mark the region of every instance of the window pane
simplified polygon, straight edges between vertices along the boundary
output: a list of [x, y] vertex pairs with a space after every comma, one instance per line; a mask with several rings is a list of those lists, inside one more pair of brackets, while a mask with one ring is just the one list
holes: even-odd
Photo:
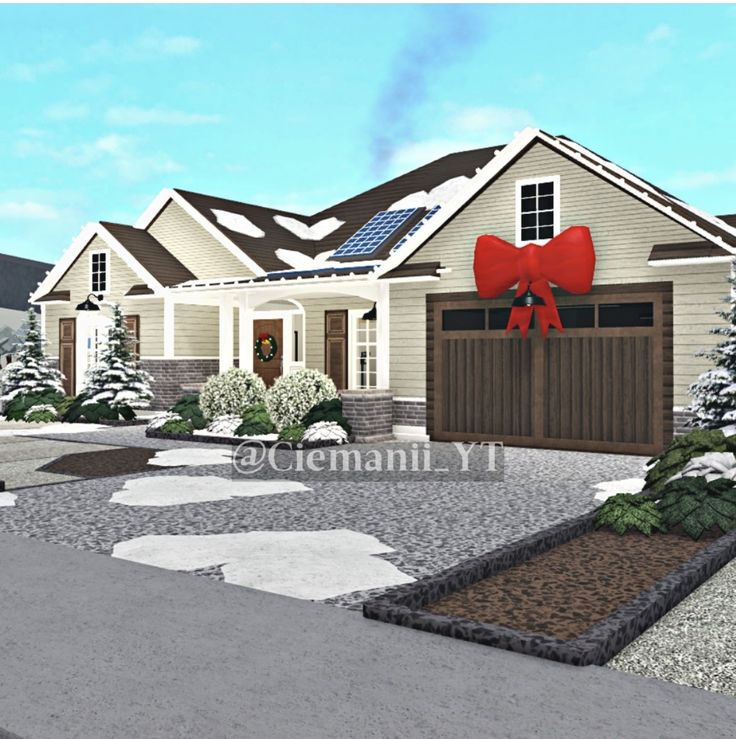
[[559, 306], [558, 311], [564, 328], [593, 328], [595, 324], [595, 305], [579, 305], [577, 306]]
[[443, 330], [483, 330], [485, 327], [485, 311], [482, 309], [448, 309], [443, 311]]
[[538, 195], [552, 195], [554, 190], [554, 183], [550, 181], [551, 182], [543, 182], [538, 185]]
[[622, 327], [645, 326], [653, 326], [653, 303], [649, 302], [643, 303], [605, 304], [599, 305], [599, 327]]
[[522, 214], [522, 227], [533, 227], [537, 225], [537, 214], [535, 213]]
[[511, 311], [511, 308], [491, 308], [489, 311], [489, 329], [496, 330], [505, 330], [508, 322]]
[[553, 196], [538, 197], [538, 210], [552, 210], [554, 206], [554, 200]]
[[522, 228], [521, 233], [521, 237], [522, 241], [534, 241], [537, 237], [537, 228]]
[[545, 225], [552, 226], [554, 218], [554, 213], [551, 211], [546, 211], [538, 214], [538, 222], [540, 226]]
[[521, 204], [521, 209], [522, 213], [529, 212], [533, 212], [537, 210], [537, 204], [536, 198], [529, 198], [525, 199], [522, 199]]
[[537, 186], [538, 185], [534, 184], [521, 185], [521, 194], [522, 198], [528, 197], [532, 197], [536, 196], [537, 192]]
[[548, 226], [544, 226], [539, 228], [539, 239], [551, 239], [554, 234], [553, 227]]

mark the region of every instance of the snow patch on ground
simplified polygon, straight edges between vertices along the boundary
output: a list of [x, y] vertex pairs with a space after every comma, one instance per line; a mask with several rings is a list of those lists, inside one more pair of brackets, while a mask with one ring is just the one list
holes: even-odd
[[112, 428], [108, 426], [91, 423], [59, 423], [40, 424], [35, 428], [31, 428], [27, 426], [23, 426], [17, 429], [5, 428], [0, 430], [0, 436], [36, 436], [84, 433], [92, 432]]
[[196, 466], [226, 464], [232, 463], [232, 450], [225, 450], [217, 448], [209, 449], [194, 448], [190, 449], [184, 448], [157, 451], [155, 457], [149, 460], [148, 464], [161, 467], [180, 466]]
[[637, 478], [629, 478], [627, 479], [601, 482], [593, 485], [598, 491], [595, 496], [596, 500], [604, 501], [616, 494], [623, 493], [638, 493], [644, 488], [645, 480]]
[[219, 224], [233, 231], [255, 238], [261, 238], [265, 236], [265, 232], [243, 215], [217, 209], [211, 209]]
[[148, 535], [115, 544], [112, 556], [168, 569], [190, 571], [220, 564], [226, 582], [298, 598], [320, 600], [351, 592], [414, 582], [414, 578], [402, 572], [391, 563], [373, 556], [395, 551], [372, 536], [345, 529], [324, 531], [255, 531], [246, 533], [205, 535]]
[[429, 210], [437, 205], [444, 205], [450, 201], [466, 184], [470, 178], [461, 175], [447, 180], [434, 188], [430, 192], [422, 191], [414, 192], [393, 203], [387, 210], [397, 210], [411, 208], [425, 208]]
[[249, 436], [235, 437], [234, 433], [229, 435], [222, 432], [212, 431], [205, 429], [197, 430], [194, 433], [198, 435], [226, 438], [238, 438], [243, 440], [241, 441], [274, 441], [278, 440], [278, 434], [276, 433]]
[[299, 482], [283, 480], [235, 480], [211, 476], [170, 476], [168, 477], [138, 478], [127, 480], [122, 490], [114, 493], [109, 502], [131, 506], [170, 506], [226, 500], [238, 497], [254, 497], [306, 491], [312, 490]]
[[17, 496], [14, 494], [7, 492], [0, 492], [0, 507], [14, 507]]
[[310, 226], [297, 219], [276, 214], [273, 218], [276, 223], [303, 240], [318, 241], [329, 235], [346, 223], [334, 217], [332, 217], [322, 220]]

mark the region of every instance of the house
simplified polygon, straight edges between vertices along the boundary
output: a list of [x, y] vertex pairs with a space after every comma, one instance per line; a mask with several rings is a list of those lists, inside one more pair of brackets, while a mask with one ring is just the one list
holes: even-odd
[[[736, 245], [736, 216], [712, 217], [568, 138], [526, 128], [508, 144], [449, 155], [310, 216], [174, 189], [162, 190], [133, 226], [102, 222], [87, 225], [32, 296], [43, 312], [45, 331], [71, 390], [79, 390], [83, 371], [93, 359], [105, 313], [74, 310], [91, 292], [121, 304], [136, 335], [141, 364], [154, 375], [158, 406], [166, 407], [186, 388], [235, 365], [256, 370], [268, 381], [302, 366], [323, 369], [344, 391], [345, 402], [359, 403], [374, 433], [448, 440], [494, 439], [518, 445], [642, 454], [656, 453], [686, 419], [687, 387], [708, 365], [696, 352], [715, 343], [708, 329], [715, 325]], [[545, 341], [534, 330], [526, 340], [504, 330], [514, 292], [486, 300], [478, 299], [472, 270], [476, 237], [490, 233], [517, 245], [544, 243], [571, 224], [589, 227], [597, 256], [592, 291], [581, 296], [556, 292], [565, 332], [552, 331]], [[267, 336], [270, 361], [260, 361], [253, 346]]]
[[0, 253], [0, 370], [12, 360], [12, 353], [17, 340], [17, 333], [25, 321], [27, 312], [30, 307], [29, 296], [54, 265]]

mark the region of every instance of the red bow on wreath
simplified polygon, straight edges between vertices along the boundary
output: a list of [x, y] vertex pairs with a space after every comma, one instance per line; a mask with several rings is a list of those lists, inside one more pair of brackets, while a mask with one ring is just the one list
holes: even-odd
[[513, 305], [507, 326], [507, 332], [518, 326], [525, 339], [534, 313], [536, 313], [542, 334], [546, 337], [550, 325], [563, 332], [563, 329], [550, 284], [554, 283], [568, 292], [576, 294], [588, 293], [591, 289], [595, 264], [595, 254], [589, 229], [583, 225], [568, 228], [543, 246], [532, 244], [519, 248], [493, 235], [483, 235], [477, 238], [474, 259], [474, 273], [478, 293], [481, 298], [494, 298], [518, 283]]
[[263, 332], [258, 335], [258, 340], [263, 342], [264, 341], [270, 341], [270, 335], [267, 333]]

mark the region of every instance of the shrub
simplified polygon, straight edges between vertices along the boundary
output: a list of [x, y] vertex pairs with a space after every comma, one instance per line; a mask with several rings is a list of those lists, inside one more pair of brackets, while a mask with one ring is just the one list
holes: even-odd
[[623, 493], [608, 498], [598, 510], [595, 519], [595, 527], [608, 526], [621, 535], [630, 530], [637, 530], [649, 536], [654, 529], [666, 531], [661, 514], [654, 501], [648, 497]]
[[314, 369], [301, 369], [279, 377], [268, 391], [266, 398], [266, 404], [271, 417], [278, 429], [298, 424], [311, 408], [323, 401], [334, 399], [338, 397], [337, 390], [332, 380], [326, 375]]
[[661, 513], [663, 523], [670, 529], [681, 524], [685, 532], [695, 540], [699, 539], [703, 533], [717, 526], [724, 533], [736, 528], [736, 484], [733, 480], [719, 479], [709, 481], [704, 477], [685, 477], [669, 483], [664, 487], [661, 499], [656, 504]]
[[172, 411], [168, 411], [157, 415], [152, 418], [147, 425], [147, 429], [152, 430], [160, 430], [165, 423], [170, 420], [178, 420], [182, 417]]
[[666, 482], [683, 469], [691, 459], [712, 452], [736, 451], [736, 436], [727, 437], [719, 430], [696, 430], [689, 433], [675, 438], [661, 454], [649, 460], [650, 467], [647, 472], [645, 486], [657, 493], [661, 492]]
[[4, 414], [8, 420], [19, 421], [24, 420], [32, 407], [41, 405], [45, 406], [50, 405], [55, 407], [63, 401], [64, 397], [62, 394], [52, 390], [35, 393], [21, 393], [17, 394], [5, 404]]
[[222, 436], [235, 436], [236, 431], [242, 423], [242, 418], [238, 415], [223, 415], [215, 418], [207, 425], [206, 431], [210, 433]]
[[242, 417], [242, 422], [235, 431], [235, 435], [240, 436], [253, 436], [273, 433], [275, 429], [274, 425], [269, 415], [266, 407], [264, 403], [258, 403], [245, 411]]
[[174, 434], [186, 434], [191, 435], [194, 431], [192, 424], [189, 420], [182, 419], [181, 417], [177, 418], [172, 417], [164, 422], [160, 428], [160, 432]]
[[347, 432], [336, 422], [317, 422], [306, 429], [302, 438], [302, 442], [308, 443], [329, 441], [338, 444], [344, 444], [348, 442]]
[[62, 417], [65, 415], [75, 400], [75, 396], [63, 396], [55, 405], [59, 416]]
[[283, 428], [279, 434], [279, 440], [294, 442], [300, 442], [302, 439], [306, 430], [304, 426], [297, 424], [289, 426]]
[[306, 428], [318, 422], [323, 421], [337, 422], [350, 436], [352, 430], [350, 424], [343, 414], [342, 410], [343, 408], [342, 401], [340, 397], [323, 401], [312, 407], [302, 419], [300, 424]]
[[266, 391], [265, 384], [260, 376], [252, 372], [235, 368], [229, 370], [223, 374], [210, 377], [207, 381], [199, 397], [199, 405], [204, 416], [209, 419], [214, 419], [219, 416], [234, 415], [240, 416], [250, 407], [258, 403], [264, 402]]
[[731, 452], [711, 452], [691, 459], [679, 473], [672, 477], [669, 481], [689, 477], [701, 476], [709, 481], [720, 478], [734, 480], [736, 479], [736, 456]]
[[27, 412], [24, 419], [25, 421], [33, 423], [48, 423], [58, 420], [59, 415], [54, 405], [48, 404], [40, 404], [32, 406]]
[[196, 394], [186, 395], [179, 399], [175, 405], [169, 410], [183, 419], [191, 422], [193, 428], [198, 430], [206, 428], [208, 422], [201, 409], [199, 400], [200, 396]]
[[61, 420], [68, 423], [82, 422], [97, 423], [104, 420], [118, 420], [121, 418], [125, 420], [131, 420], [135, 419], [136, 415], [133, 409], [128, 406], [120, 404], [114, 408], [105, 403], [95, 402], [82, 393], [75, 398]]

